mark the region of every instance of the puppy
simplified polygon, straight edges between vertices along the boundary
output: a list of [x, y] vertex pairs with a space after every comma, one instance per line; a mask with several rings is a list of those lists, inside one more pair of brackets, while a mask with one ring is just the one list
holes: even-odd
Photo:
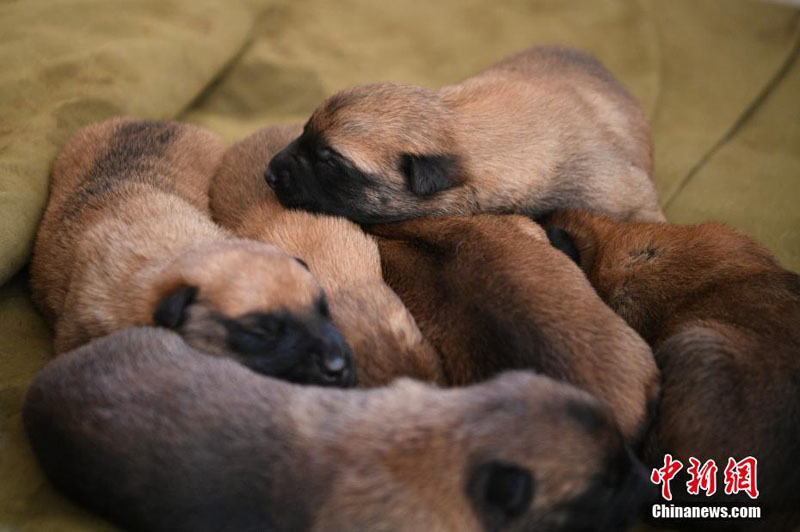
[[[758, 485], [761, 495], [756, 501], [745, 501], [762, 507], [761, 521], [719, 524], [726, 530], [757, 529], [768, 531], [787, 530], [800, 524], [800, 515], [794, 494], [800, 479], [800, 461], [797, 451], [800, 440], [800, 280], [800, 276], [782, 268], [764, 247], [720, 224], [689, 226], [618, 222], [606, 217], [580, 212], [556, 213], [547, 223], [556, 246], [571, 250], [600, 296], [651, 344], [663, 376], [662, 395], [657, 424], [652, 434], [650, 461], [661, 468], [665, 452], [689, 465], [688, 458], [715, 459], [721, 476], [730, 456], [740, 460], [750, 455], [758, 459]], [[678, 476], [672, 484], [676, 499], [695, 500], [683, 487], [675, 491], [674, 485], [683, 478]], [[726, 502], [743, 502], [724, 495], [720, 488], [718, 496]]]
[[319, 281], [327, 296], [332, 318], [353, 351], [360, 384], [366, 386], [384, 385], [400, 375], [428, 381], [442, 382], [441, 362], [438, 355], [424, 339], [410, 314], [398, 297], [383, 281], [377, 244], [356, 225], [342, 218], [315, 215], [283, 208], [263, 181], [264, 161], [287, 144], [301, 130], [298, 124], [265, 128], [232, 147], [227, 151], [211, 186], [210, 194], [212, 213], [219, 223], [240, 236], [272, 244], [304, 261]]
[[486, 531], [518, 530], [610, 532], [625, 530], [648, 492], [643, 470], [626, 448], [612, 417], [600, 402], [579, 390], [527, 372], [510, 373], [474, 387], [444, 390], [403, 378], [390, 386], [366, 391], [302, 387], [255, 375], [229, 360], [202, 356], [168, 330], [143, 328], [126, 330], [98, 340], [52, 362], [35, 379], [28, 392], [23, 415], [26, 430], [43, 470], [58, 488], [127, 529], [156, 531], [433, 530]]
[[632, 220], [664, 221], [651, 181], [652, 149], [648, 120], [635, 100], [596, 59], [580, 52], [560, 47], [540, 47], [520, 52], [459, 84], [436, 90], [394, 83], [380, 83], [347, 89], [330, 97], [316, 109], [305, 126], [302, 135], [273, 157], [265, 177], [285, 206], [344, 216], [360, 223], [379, 223], [436, 215], [457, 215], [518, 212], [535, 216], [567, 206], [598, 211]]
[[266, 244], [234, 239], [211, 221], [208, 211], [208, 187], [225, 149], [220, 139], [204, 130], [171, 122], [114, 119], [88, 127], [75, 135], [57, 159], [52, 174], [49, 204], [38, 232], [31, 269], [32, 296], [55, 329], [55, 352], [64, 352], [97, 337], [128, 326], [156, 324], [179, 331], [194, 347], [213, 354], [234, 357], [254, 370], [298, 382], [338, 385], [351, 385], [355, 375], [348, 346], [330, 320], [323, 291], [307, 269], [290, 256]]
[[627, 440], [637, 441], [648, 420], [648, 410], [658, 395], [658, 374], [650, 351], [645, 342], [598, 298], [578, 267], [550, 246], [542, 228], [523, 216], [478, 215], [471, 217], [435, 218], [372, 226], [368, 229], [377, 237], [385, 280], [408, 306], [425, 336], [442, 356], [446, 378], [455, 385], [477, 382], [507, 369], [529, 368], [586, 390], [609, 403]]

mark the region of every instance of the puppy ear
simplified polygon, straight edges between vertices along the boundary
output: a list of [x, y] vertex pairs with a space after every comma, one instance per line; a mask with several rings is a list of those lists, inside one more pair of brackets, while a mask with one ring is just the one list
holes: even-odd
[[471, 475], [467, 487], [467, 492], [472, 500], [473, 505], [489, 530], [504, 528], [521, 515], [525, 513], [532, 503], [535, 493], [535, 481], [531, 472], [515, 465], [494, 461], [490, 461], [479, 466]]
[[562, 251], [580, 267], [580, 253], [571, 235], [563, 228], [555, 226], [551, 226], [546, 229], [546, 234], [552, 246]]
[[197, 287], [193, 286], [181, 286], [164, 297], [158, 305], [153, 314], [153, 319], [156, 324], [169, 329], [174, 329], [180, 326], [185, 319], [185, 309], [195, 300], [197, 293]]
[[443, 190], [450, 188], [456, 184], [455, 173], [455, 159], [449, 156], [437, 155], [430, 156], [406, 154], [401, 155], [400, 168], [408, 182], [409, 187], [417, 196], [428, 196]]

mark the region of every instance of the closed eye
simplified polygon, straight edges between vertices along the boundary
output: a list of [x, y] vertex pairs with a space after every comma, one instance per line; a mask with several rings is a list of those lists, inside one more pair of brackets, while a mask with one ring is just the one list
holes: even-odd
[[325, 164], [330, 167], [335, 168], [339, 166], [339, 162], [342, 158], [338, 153], [331, 149], [327, 148], [321, 148], [317, 153], [318, 159]]
[[247, 355], [270, 356], [276, 353], [287, 340], [293, 336], [293, 331], [297, 328], [296, 321], [286, 309], [281, 308], [266, 312], [252, 312], [239, 316], [234, 319], [222, 319], [227, 332], [226, 337], [228, 347], [241, 355]]
[[238, 329], [229, 333], [228, 340], [231, 348], [237, 352], [242, 353], [259, 353], [267, 350], [271, 343], [271, 339], [263, 333], [248, 329]]

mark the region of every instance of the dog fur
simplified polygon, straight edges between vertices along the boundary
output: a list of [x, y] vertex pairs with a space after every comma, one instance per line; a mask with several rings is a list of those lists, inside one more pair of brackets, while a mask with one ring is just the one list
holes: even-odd
[[315, 279], [300, 263], [272, 246], [233, 237], [212, 222], [208, 210], [208, 187], [225, 150], [221, 139], [199, 128], [172, 122], [112, 119], [80, 130], [65, 147], [53, 167], [49, 202], [37, 236], [31, 270], [31, 282], [35, 301], [55, 329], [55, 352], [65, 352], [92, 339], [131, 325], [159, 325], [176, 329], [195, 347], [215, 355], [233, 356], [254, 370], [298, 381], [350, 385], [354, 377], [348, 346], [328, 318], [324, 294]]
[[377, 237], [385, 280], [407, 305], [424, 334], [441, 356], [447, 380], [456, 385], [478, 382], [506, 369], [529, 368], [584, 389], [609, 403], [625, 437], [634, 442], [646, 428], [649, 409], [658, 398], [658, 374], [649, 346], [599, 299], [578, 267], [550, 246], [543, 230], [529, 219], [518, 215], [479, 215], [470, 217], [430, 218], [372, 226], [367, 229]]
[[97, 340], [50, 363], [31, 384], [24, 407], [24, 425], [42, 467], [53, 483], [67, 494], [129, 530], [215, 532], [320, 530], [435, 531], [558, 531], [612, 532], [625, 530], [650, 492], [643, 469], [629, 452], [607, 408], [589, 394], [530, 372], [509, 373], [473, 387], [444, 390], [404, 378], [389, 386], [368, 390], [342, 390], [294, 385], [252, 374], [230, 360], [203, 356], [166, 329], [131, 329]]
[[360, 385], [367, 386], [383, 385], [401, 376], [442, 383], [441, 362], [438, 355], [424, 339], [411, 315], [397, 296], [383, 281], [377, 245], [360, 227], [343, 218], [318, 215], [283, 208], [263, 179], [264, 162], [294, 138], [302, 128], [299, 124], [267, 127], [229, 148], [212, 183], [210, 194], [212, 214], [219, 223], [239, 236], [272, 244], [306, 263], [326, 293], [332, 318], [353, 350]]
[[[797, 451], [800, 440], [800, 275], [783, 269], [765, 248], [722, 224], [706, 224], [691, 226], [621, 222], [583, 212], [558, 212], [547, 221], [548, 231], [572, 239], [579, 263], [600, 296], [651, 344], [664, 379], [657, 423], [652, 434], [649, 461], [661, 467], [665, 452], [687, 464], [688, 457], [716, 460], [720, 476], [729, 458], [757, 457], [759, 499], [726, 497], [720, 488], [716, 500], [762, 506], [762, 520], [701, 523], [704, 530], [718, 526], [725, 530], [788, 530], [800, 524], [800, 513], [793, 495], [800, 480], [800, 462]], [[684, 488], [677, 490], [676, 500], [692, 500]]]
[[285, 206], [347, 217], [359, 223], [380, 223], [428, 216], [485, 213], [517, 213], [538, 216], [559, 208], [584, 208], [632, 220], [664, 221], [650, 177], [652, 169], [652, 144], [648, 120], [637, 102], [594, 57], [563, 47], [537, 47], [515, 54], [459, 84], [436, 90], [396, 83], [379, 83], [346, 89], [330, 97], [314, 111], [300, 136], [272, 158], [266, 178]]

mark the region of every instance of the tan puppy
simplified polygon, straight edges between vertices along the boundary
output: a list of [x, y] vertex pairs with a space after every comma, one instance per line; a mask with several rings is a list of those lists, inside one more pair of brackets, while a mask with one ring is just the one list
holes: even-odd
[[698, 500], [686, 494], [685, 483], [689, 457], [717, 460], [720, 479], [730, 457], [740, 460], [750, 455], [758, 459], [758, 485], [761, 495], [754, 501], [725, 497], [720, 487], [718, 498], [762, 506], [762, 519], [756, 522], [718, 523], [724, 530], [754, 529], [769, 531], [787, 530], [800, 523], [800, 514], [795, 495], [800, 478], [800, 276], [781, 267], [766, 249], [723, 225], [674, 226], [662, 224], [627, 224], [583, 212], [556, 213], [548, 222], [550, 235], [557, 246], [573, 254], [602, 298], [634, 327], [653, 347], [663, 377], [662, 396], [650, 460], [662, 467], [665, 452], [685, 462], [684, 470], [672, 483], [676, 500]]
[[208, 186], [225, 150], [220, 138], [198, 128], [170, 122], [114, 119], [82, 129], [74, 136], [57, 159], [52, 174], [49, 203], [38, 233], [31, 270], [33, 297], [56, 330], [55, 351], [63, 352], [94, 338], [131, 325], [157, 324], [177, 330], [194, 346], [212, 354], [234, 357], [257, 371], [295, 381], [347, 385], [355, 378], [348, 348], [328, 317], [324, 294], [307, 269], [280, 250], [261, 243], [234, 239], [212, 222], [208, 213]]
[[520, 52], [459, 84], [436, 91], [392, 82], [349, 88], [329, 98], [315, 110], [300, 136], [271, 160], [266, 178], [284, 205], [324, 213], [341, 215], [361, 223], [376, 223], [436, 215], [515, 212], [535, 216], [569, 206], [599, 211], [627, 219], [664, 221], [651, 181], [652, 151], [649, 123], [636, 101], [597, 60], [581, 52], [559, 47], [541, 47]]
[[612, 532], [625, 530], [648, 493], [643, 470], [631, 456], [608, 410], [588, 394], [541, 376], [525, 372], [510, 373], [478, 386], [444, 390], [406, 379], [369, 391], [294, 386], [250, 373], [229, 360], [207, 357], [193, 350], [177, 336], [162, 329], [130, 329], [96, 341], [52, 362], [31, 384], [24, 409], [24, 424], [42, 467], [55, 485], [79, 501], [129, 529], [156, 531], [284, 531], [309, 530], [446, 531], [559, 531]]
[[446, 377], [454, 384], [466, 384], [482, 380], [507, 369], [531, 368], [551, 377], [569, 382], [608, 402], [626, 438], [637, 441], [648, 420], [648, 408], [658, 397], [658, 376], [651, 352], [644, 341], [600, 300], [577, 267], [550, 246], [542, 228], [523, 216], [478, 215], [473, 217], [435, 218], [373, 226], [369, 229], [377, 236], [385, 279], [406, 304], [426, 337], [442, 356]]
[[212, 213], [218, 222], [240, 236], [272, 244], [304, 261], [321, 284], [327, 296], [332, 318], [353, 350], [360, 384], [366, 386], [383, 385], [401, 375], [428, 381], [442, 382], [441, 362], [437, 354], [423, 338], [411, 315], [397, 296], [383, 281], [377, 244], [356, 225], [342, 218], [315, 215], [282, 207], [263, 179], [264, 161], [286, 145], [301, 130], [299, 125], [283, 125], [263, 129], [228, 149], [210, 189]]

